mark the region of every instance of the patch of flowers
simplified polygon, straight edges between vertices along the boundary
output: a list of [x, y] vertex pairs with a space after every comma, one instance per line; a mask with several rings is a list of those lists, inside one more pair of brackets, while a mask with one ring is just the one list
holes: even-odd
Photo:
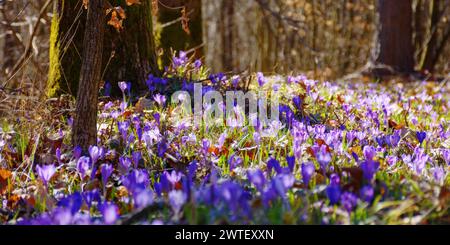
[[[59, 120], [59, 127], [48, 126], [48, 134], [55, 133], [57, 137], [44, 143], [34, 138], [23, 140], [28, 133], [12, 122], [3, 124], [0, 134], [0, 221], [9, 224], [291, 224], [411, 224], [448, 222], [450, 193], [450, 113], [449, 86], [426, 82], [409, 84], [394, 82], [387, 85], [369, 82], [347, 83], [314, 81], [302, 76], [265, 76], [262, 72], [246, 78], [235, 75], [210, 74], [200, 61], [193, 61], [182, 51], [174, 60], [162, 79], [150, 75], [147, 82], [148, 92], [146, 97], [132, 98], [130, 90], [131, 84], [122, 81], [117, 84], [124, 95], [121, 100], [104, 99], [99, 103], [97, 145], [85, 150], [70, 145], [71, 116]], [[186, 108], [170, 101], [170, 88], [177, 88], [192, 92], [194, 82], [203, 82], [203, 92], [244, 89], [243, 80], [250, 80], [248, 90], [280, 94], [280, 123], [265, 125], [244, 113], [246, 120], [256, 120], [254, 125], [236, 126], [230, 123], [219, 126], [196, 125], [190, 120], [179, 120], [178, 116]], [[246, 108], [236, 108], [237, 115]]]

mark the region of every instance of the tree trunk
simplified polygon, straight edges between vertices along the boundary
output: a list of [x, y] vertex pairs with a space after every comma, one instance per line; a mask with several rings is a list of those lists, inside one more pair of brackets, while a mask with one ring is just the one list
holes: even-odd
[[423, 59], [421, 62], [421, 69], [426, 70], [433, 72], [439, 56], [438, 49], [438, 38], [439, 34], [438, 30], [438, 25], [441, 17], [440, 14], [440, 9], [439, 2], [434, 0], [429, 1], [431, 12], [431, 17], [429, 29], [429, 35], [431, 36], [429, 40], [426, 40], [425, 49], [423, 53]]
[[101, 77], [102, 59], [103, 47], [104, 31], [106, 23], [105, 21], [104, 0], [90, 0], [87, 13], [86, 27], [84, 36], [83, 55], [76, 106], [76, 114], [73, 127], [72, 136], [73, 145], [80, 146], [85, 150], [91, 145], [95, 145], [97, 141], [97, 114], [98, 96], [99, 84]]
[[[123, 29], [119, 32], [111, 26], [105, 27], [103, 55], [101, 70], [101, 80], [110, 81], [114, 86], [117, 95], [121, 92], [116, 85], [118, 81], [131, 81], [133, 91], [146, 89], [145, 82], [149, 73], [160, 75], [156, 60], [155, 43], [153, 33], [151, 9], [151, 0], [140, 0], [141, 4], [127, 5], [125, 0], [108, 1], [113, 7], [120, 6], [125, 10], [126, 17], [123, 21]], [[82, 6], [82, 0], [58, 0], [55, 8], [50, 38], [50, 65], [47, 92], [48, 97], [58, 96], [63, 93], [77, 94], [78, 83], [81, 66], [81, 55], [84, 51], [83, 43], [84, 37], [83, 33], [86, 13]]]
[[393, 69], [394, 71], [404, 73], [410, 73], [414, 71], [414, 52], [412, 34], [413, 34], [412, 23], [412, 0], [378, 0], [379, 29], [378, 31], [376, 44], [377, 48], [374, 59], [375, 63], [387, 66]]
[[79, 79], [82, 60], [84, 29], [85, 31], [86, 13], [81, 0], [59, 0], [54, 2], [53, 17], [51, 26], [49, 58], [49, 70], [46, 93], [48, 97], [54, 97], [63, 94], [69, 94], [76, 95], [77, 93]]
[[[164, 54], [162, 58], [162, 64], [165, 66], [169, 65], [171, 57], [171, 49], [178, 51], [182, 50], [185, 51], [194, 49], [194, 56], [198, 59], [203, 56], [203, 50], [202, 46], [203, 41], [202, 34], [203, 29], [202, 26], [202, 5], [201, 0], [190, 0], [186, 1], [176, 0], [160, 0], [158, 7], [158, 19], [160, 30], [159, 46], [164, 50]], [[189, 19], [188, 23], [189, 33], [186, 32], [183, 28], [182, 22], [178, 20], [182, 17], [182, 15], [180, 7], [184, 6], [186, 14]]]

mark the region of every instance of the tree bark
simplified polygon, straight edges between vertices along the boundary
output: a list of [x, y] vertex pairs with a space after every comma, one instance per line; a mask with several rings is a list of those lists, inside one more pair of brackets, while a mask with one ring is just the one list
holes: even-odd
[[377, 36], [376, 50], [374, 59], [375, 63], [387, 66], [393, 69], [394, 71], [404, 73], [410, 73], [414, 71], [414, 57], [412, 20], [413, 16], [412, 9], [412, 0], [378, 0], [379, 29]]
[[[125, 11], [126, 17], [123, 21], [123, 29], [119, 32], [111, 26], [106, 24], [104, 37], [103, 58], [101, 66], [102, 80], [109, 81], [114, 85], [119, 81], [131, 81], [133, 91], [146, 89], [145, 82], [149, 73], [159, 75], [159, 71], [155, 51], [155, 43], [153, 33], [151, 7], [151, 0], [140, 0], [141, 4], [127, 5], [125, 0], [110, 0], [110, 4], [115, 7], [120, 5]], [[81, 55], [84, 51], [83, 45], [86, 14], [82, 6], [82, 0], [58, 0], [55, 7], [50, 38], [50, 65], [47, 89], [47, 97], [53, 97], [65, 93], [76, 95], [81, 67]], [[113, 86], [115, 92], [118, 96], [120, 92], [117, 86]]]
[[73, 145], [80, 146], [85, 150], [91, 145], [95, 145], [97, 141], [97, 114], [98, 96], [99, 84], [101, 77], [102, 59], [103, 47], [104, 31], [106, 23], [105, 21], [104, 0], [90, 0], [87, 15], [86, 27], [84, 37], [84, 44], [83, 57], [80, 75], [76, 106], [76, 114], [73, 127], [72, 135]]

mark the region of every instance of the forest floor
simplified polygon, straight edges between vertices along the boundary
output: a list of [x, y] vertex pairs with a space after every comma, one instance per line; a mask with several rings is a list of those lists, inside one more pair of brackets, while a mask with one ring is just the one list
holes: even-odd
[[[279, 76], [265, 77], [259, 73], [251, 79], [250, 90], [279, 94], [281, 124], [233, 126], [233, 121], [227, 121], [225, 125], [209, 126], [196, 126], [190, 117], [180, 120], [179, 116], [184, 107], [170, 101], [170, 95], [162, 89], [175, 77], [188, 77], [194, 80], [205, 80], [204, 91], [217, 90], [232, 90], [240, 87], [239, 77], [213, 76], [200, 64], [184, 61], [173, 66], [166, 79], [150, 77], [147, 83], [151, 97], [136, 99], [129, 91], [129, 84], [120, 83], [124, 97], [117, 100], [104, 95], [99, 103], [98, 122], [98, 144], [85, 153], [70, 144], [73, 101], [65, 97], [52, 101], [46, 113], [13, 120], [3, 119], [0, 131], [0, 222], [11, 224], [302, 224], [421, 224], [450, 223], [450, 84], [445, 82], [381, 83], [366, 81], [348, 83], [340, 82], [318, 82], [302, 76]], [[248, 123], [256, 118], [246, 118], [241, 108], [235, 108], [233, 118], [245, 118]], [[187, 81], [182, 86], [189, 91], [192, 87]]]

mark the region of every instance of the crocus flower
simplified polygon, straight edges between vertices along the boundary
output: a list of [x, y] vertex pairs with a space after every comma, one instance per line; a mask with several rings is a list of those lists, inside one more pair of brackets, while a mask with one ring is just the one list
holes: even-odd
[[371, 203], [374, 197], [374, 190], [371, 185], [367, 185], [363, 187], [362, 187], [360, 191], [360, 196], [362, 200], [368, 203]]
[[84, 157], [80, 157], [77, 162], [77, 168], [80, 173], [83, 179], [86, 175], [87, 175], [89, 170], [90, 170], [91, 166], [91, 161], [89, 157], [83, 156]]
[[302, 109], [302, 98], [301, 100], [300, 96], [296, 96], [293, 98], [293, 102], [295, 106], [297, 109], [297, 110], [301, 111]]
[[102, 157], [103, 153], [103, 148], [96, 146], [89, 146], [89, 153], [92, 160], [92, 164], [95, 164], [98, 160], [98, 159]]
[[165, 96], [160, 94], [155, 94], [153, 98], [154, 98], [155, 102], [157, 102], [159, 106], [163, 107], [164, 106], [166, 101], [166, 97]]
[[157, 148], [158, 157], [163, 158], [168, 148], [166, 142], [163, 140], [158, 143]]
[[262, 191], [265, 184], [266, 180], [263, 173], [262, 174], [261, 170], [257, 169], [258, 170], [253, 170], [247, 171], [247, 177], [252, 184], [260, 191]]
[[364, 146], [363, 150], [363, 154], [364, 154], [366, 160], [373, 160], [375, 158], [376, 154], [376, 149], [372, 146]]
[[263, 74], [264, 73], [259, 72], [255, 75], [257, 75], [257, 81], [260, 87], [264, 86], [264, 85], [267, 81]]
[[87, 191], [83, 192], [82, 196], [86, 203], [86, 205], [88, 206], [89, 210], [94, 203], [95, 202], [100, 202], [100, 194], [98, 190], [97, 189], [93, 189], [95, 190]]
[[422, 144], [422, 142], [426, 139], [427, 135], [426, 132], [422, 131], [420, 132], [416, 132], [416, 136], [420, 144]]
[[130, 159], [127, 157], [122, 156], [120, 157], [119, 158], [119, 170], [122, 174], [126, 174], [129, 170], [132, 164]]
[[400, 140], [401, 139], [400, 134], [398, 130], [396, 130], [393, 135], [391, 135], [389, 139], [392, 147], [397, 147]]
[[202, 61], [200, 59], [196, 59], [198, 60], [195, 60], [194, 64], [194, 68], [196, 69], [200, 69], [202, 65]]
[[341, 193], [341, 190], [339, 185], [330, 184], [326, 189], [326, 191], [329, 201], [330, 199], [330, 204], [333, 205], [339, 202]]
[[58, 149], [57, 147], [56, 152], [55, 154], [59, 164], [60, 162], [61, 164], [61, 151], [59, 147]]
[[230, 171], [233, 171], [235, 168], [243, 163], [243, 159], [241, 157], [237, 156], [234, 154], [229, 158], [228, 162]]
[[442, 152], [442, 154], [443, 158], [447, 165], [450, 165], [450, 149], [444, 149]]
[[181, 211], [181, 209], [185, 203], [187, 199], [187, 197], [185, 193], [183, 191], [179, 190], [173, 190], [168, 193], [168, 194], [170, 206], [171, 206], [174, 213], [177, 214]]
[[180, 182], [182, 175], [182, 173], [176, 171], [172, 171], [170, 174], [167, 172], [165, 172], [166, 177], [169, 182], [172, 186], [173, 187], [175, 187], [178, 182]]
[[152, 204], [154, 199], [154, 194], [151, 190], [147, 189], [145, 189], [133, 195], [134, 204], [136, 208], [143, 208]]
[[106, 81], [104, 87], [104, 96], [108, 97], [110, 96], [112, 87], [110, 82], [108, 81]]
[[326, 150], [326, 146], [324, 145], [323, 144], [317, 152], [316, 156], [317, 160], [321, 167], [325, 172], [326, 168], [331, 161], [332, 157], [330, 153]]
[[81, 156], [82, 152], [82, 148], [80, 146], [76, 146], [75, 148], [74, 146], [73, 153], [73, 157], [78, 160]]
[[37, 173], [40, 179], [41, 179], [45, 186], [47, 186], [49, 181], [50, 181], [51, 177], [55, 174], [56, 170], [55, 166], [53, 164], [51, 165], [42, 165], [44, 166], [37, 165], [36, 167]]
[[281, 173], [282, 171], [282, 169], [280, 165], [279, 161], [275, 160], [277, 159], [272, 158], [271, 157], [267, 163], [267, 169], [269, 174], [271, 174], [273, 169], [277, 173]]
[[126, 91], [128, 86], [127, 83], [124, 81], [120, 81], [122, 82], [118, 82], [118, 85], [122, 92], [123, 93], [125, 93], [125, 89]]
[[370, 181], [372, 180], [375, 174], [378, 170], [380, 163], [372, 160], [365, 160], [361, 165], [361, 170], [362, 168], [364, 178]]
[[66, 208], [71, 211], [72, 215], [73, 215], [79, 211], [83, 203], [83, 198], [81, 194], [82, 193], [77, 192], [73, 193], [73, 194], [66, 197], [65, 197], [58, 202], [58, 206]]
[[109, 178], [111, 175], [113, 171], [113, 166], [110, 164], [102, 164], [101, 168], [101, 172], [103, 185], [105, 187]]
[[101, 205], [100, 210], [103, 216], [103, 220], [105, 224], [110, 225], [114, 224], [117, 220], [119, 216], [118, 213], [119, 213], [119, 209], [118, 208], [115, 204], [111, 203], [106, 203], [106, 202]]
[[286, 159], [290, 172], [293, 172], [295, 167], [295, 156], [287, 156]]
[[344, 192], [341, 196], [340, 200], [342, 205], [346, 211], [350, 213], [353, 210], [357, 203], [357, 198], [353, 193], [349, 192]]
[[315, 167], [313, 163], [303, 163], [302, 166], [301, 174], [302, 174], [303, 183], [306, 185], [308, 185], [310, 180], [313, 175], [315, 171]]
[[134, 168], [138, 168], [139, 163], [142, 158], [142, 155], [140, 151], [136, 151], [132, 153], [132, 157], [134, 164]]

